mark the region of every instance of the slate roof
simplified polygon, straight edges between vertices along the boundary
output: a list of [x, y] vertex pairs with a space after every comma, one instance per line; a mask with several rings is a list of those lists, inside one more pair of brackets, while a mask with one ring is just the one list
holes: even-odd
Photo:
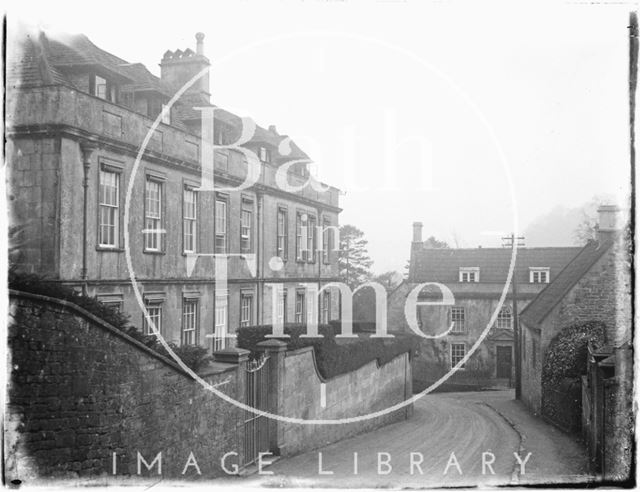
[[[8, 37], [8, 53], [6, 78], [8, 87], [33, 87], [56, 84], [74, 87], [66, 72], [79, 67], [93, 67], [99, 72], [107, 72], [121, 81], [121, 92], [134, 91], [154, 91], [171, 98], [176, 90], [168, 86], [158, 77], [154, 75], [141, 63], [131, 63], [96, 46], [87, 36], [82, 34], [50, 36], [43, 31], [28, 30]], [[185, 93], [173, 108], [174, 118], [178, 120], [174, 125], [184, 130], [183, 122], [201, 118], [201, 113], [192, 107], [210, 105], [209, 101], [203, 99], [201, 95]], [[264, 143], [276, 147], [287, 137], [257, 126], [251, 142]], [[219, 107], [215, 116], [239, 133], [242, 118]], [[291, 152], [288, 156], [276, 157], [275, 164], [294, 159], [308, 159], [307, 154], [291, 141]]]
[[613, 245], [613, 241], [607, 241], [603, 243], [596, 241], [590, 241], [575, 257], [539, 294], [521, 313], [521, 320], [530, 326], [538, 326], [569, 291]]
[[[502, 248], [440, 249], [423, 247], [413, 252], [410, 273], [411, 282], [437, 282], [447, 284], [457, 283], [459, 279], [459, 268], [464, 267], [479, 267], [479, 283], [504, 283], [507, 278], [512, 256], [512, 248]], [[514, 273], [516, 281], [520, 283], [529, 283], [529, 267], [549, 267], [550, 283], [560, 272], [580, 251], [580, 247], [557, 247], [529, 248], [519, 247], [516, 254], [516, 264]]]
[[44, 35], [42, 40], [48, 57], [49, 63], [53, 66], [60, 68], [69, 68], [85, 66], [91, 66], [110, 73], [117, 76], [125, 81], [133, 81], [120, 66], [128, 63], [128, 62], [114, 55], [99, 48], [90, 41], [88, 37], [82, 34], [77, 34], [73, 35], [66, 35], [62, 37], [50, 38]]
[[8, 39], [7, 55], [6, 76], [7, 85], [11, 87], [23, 86], [24, 87], [31, 87], [54, 84], [61, 84], [66, 82], [65, 78], [58, 70], [51, 66], [46, 55], [41, 39], [45, 35], [36, 33], [31, 33], [24, 36]]
[[167, 85], [162, 83], [159, 78], [155, 76], [141, 63], [121, 63], [117, 67], [128, 76], [133, 82], [133, 83], [125, 85], [121, 90], [148, 91], [155, 91], [168, 97], [172, 97], [174, 93]]

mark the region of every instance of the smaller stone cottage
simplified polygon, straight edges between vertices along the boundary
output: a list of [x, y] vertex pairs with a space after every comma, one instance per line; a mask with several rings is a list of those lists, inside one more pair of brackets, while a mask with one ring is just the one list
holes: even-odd
[[[416, 316], [419, 327], [427, 335], [441, 334], [453, 324], [451, 331], [446, 335], [436, 339], [422, 339], [416, 356], [413, 361], [414, 387], [422, 389], [439, 380], [469, 353], [491, 323], [490, 328], [478, 347], [464, 364], [447, 381], [447, 385], [486, 387], [513, 387], [515, 382], [513, 296], [508, 277], [512, 256], [512, 248], [433, 248], [422, 240], [422, 223], [416, 222], [414, 227], [408, 279], [390, 294], [388, 316], [390, 330], [410, 331], [406, 318], [405, 307], [410, 293], [423, 283], [432, 282], [446, 286], [454, 296], [452, 305], [424, 305], [425, 302], [436, 302], [442, 300], [442, 292], [427, 286], [419, 292]], [[531, 248], [519, 247], [516, 253], [514, 276], [517, 287], [516, 305], [519, 312], [537, 296], [539, 292], [553, 280], [579, 251], [577, 247], [551, 247]], [[501, 305], [499, 300], [506, 289], [506, 297]]]
[[[598, 238], [587, 243], [575, 257], [556, 277], [521, 313], [520, 322], [522, 333], [522, 401], [535, 414], [539, 414], [566, 431], [573, 432], [581, 430], [588, 444], [595, 470], [603, 472], [604, 462], [609, 463], [607, 476], [618, 478], [628, 472], [631, 454], [632, 428], [630, 424], [632, 385], [632, 316], [630, 255], [628, 248], [629, 241], [619, 228], [618, 207], [607, 205], [599, 208]], [[556, 373], [563, 371], [569, 376], [561, 380]], [[585, 342], [592, 339], [589, 349], [585, 351]]]

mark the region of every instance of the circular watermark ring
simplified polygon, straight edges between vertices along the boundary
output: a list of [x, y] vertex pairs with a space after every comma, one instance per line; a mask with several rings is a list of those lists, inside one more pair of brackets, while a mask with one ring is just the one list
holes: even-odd
[[[459, 369], [463, 366], [484, 340], [495, 322], [506, 298], [514, 271], [517, 252], [517, 240], [513, 240], [508, 274], [496, 308], [484, 330], [462, 359], [442, 377], [424, 390], [408, 399], [381, 410], [358, 416], [335, 419], [304, 419], [280, 415], [254, 408], [227, 395], [200, 377], [179, 358], [159, 332], [150, 317], [136, 279], [130, 252], [129, 219], [129, 211], [134, 180], [149, 141], [162, 119], [163, 110], [154, 121], [142, 143], [135, 160], [127, 186], [124, 209], [124, 247], [127, 267], [133, 291], [147, 321], [163, 347], [180, 367], [207, 390], [229, 403], [241, 409], [286, 423], [308, 425], [331, 425], [356, 423], [383, 416], [411, 405], [441, 385]], [[424, 66], [451, 86], [457, 94], [473, 111], [488, 133], [497, 152], [509, 186], [509, 193], [512, 205], [514, 239], [518, 234], [517, 203], [513, 181], [505, 154], [490, 124], [476, 104], [450, 77], [433, 65], [406, 49], [369, 37], [337, 32], [308, 32], [274, 36], [255, 42], [233, 51], [210, 65], [191, 78], [168, 102], [167, 108], [171, 108], [190, 87], [214, 67], [237, 55], [261, 45], [285, 39], [320, 37], [339, 38], [363, 41], [386, 48], [404, 55]]]

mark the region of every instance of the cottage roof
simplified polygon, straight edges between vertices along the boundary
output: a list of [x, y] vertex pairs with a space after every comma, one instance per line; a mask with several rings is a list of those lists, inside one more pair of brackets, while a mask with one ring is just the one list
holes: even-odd
[[539, 294], [522, 312], [520, 318], [524, 323], [533, 326], [538, 326], [569, 291], [573, 287], [611, 247], [613, 243], [612, 241], [599, 242], [591, 240], [579, 252], [551, 282]]
[[[420, 245], [413, 252], [410, 270], [410, 279], [414, 282], [437, 282], [445, 284], [457, 283], [459, 279], [459, 269], [467, 267], [477, 267], [479, 271], [479, 283], [491, 283], [504, 284], [507, 279], [512, 257], [512, 248], [430, 248]], [[529, 283], [529, 272], [532, 267], [548, 268], [551, 281], [580, 250], [580, 247], [553, 247], [531, 248], [519, 247], [516, 253], [515, 278], [517, 282]]]

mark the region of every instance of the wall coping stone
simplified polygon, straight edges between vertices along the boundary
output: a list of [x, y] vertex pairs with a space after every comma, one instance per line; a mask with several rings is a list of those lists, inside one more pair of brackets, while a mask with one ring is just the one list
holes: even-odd
[[216, 361], [212, 361], [206, 366], [197, 371], [198, 376], [203, 377], [235, 371], [237, 368], [237, 364], [225, 363]]
[[249, 359], [250, 351], [245, 349], [239, 348], [233, 348], [229, 347], [215, 352], [213, 353], [214, 361], [217, 362], [237, 365], [248, 360]]
[[[280, 340], [274, 339], [269, 339], [258, 343], [256, 346], [259, 349], [270, 352], [287, 352], [287, 343]], [[313, 347], [307, 347], [312, 348]]]

